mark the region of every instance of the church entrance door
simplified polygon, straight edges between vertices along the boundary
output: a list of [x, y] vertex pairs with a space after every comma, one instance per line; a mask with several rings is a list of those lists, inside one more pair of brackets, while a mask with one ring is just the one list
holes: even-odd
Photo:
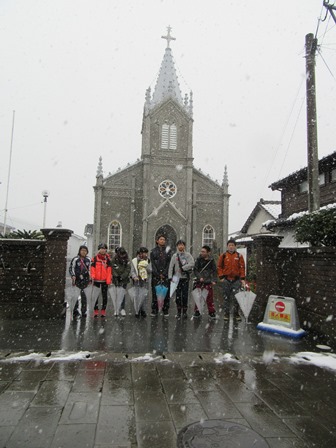
[[167, 224], [158, 229], [155, 236], [155, 242], [157, 239], [158, 235], [162, 235], [165, 236], [167, 244], [173, 251], [175, 251], [177, 239], [176, 230], [175, 232], [174, 228]]

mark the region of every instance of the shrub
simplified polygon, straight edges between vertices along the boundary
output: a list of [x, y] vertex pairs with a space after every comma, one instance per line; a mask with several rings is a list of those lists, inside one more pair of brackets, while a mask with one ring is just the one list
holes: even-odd
[[0, 238], [17, 239], [44, 239], [44, 235], [39, 231], [34, 230], [32, 231], [22, 230], [17, 230], [4, 235], [0, 234]]
[[336, 208], [330, 208], [328, 209], [323, 209], [303, 216], [296, 222], [295, 231], [296, 240], [301, 243], [309, 243], [313, 246], [336, 246]]

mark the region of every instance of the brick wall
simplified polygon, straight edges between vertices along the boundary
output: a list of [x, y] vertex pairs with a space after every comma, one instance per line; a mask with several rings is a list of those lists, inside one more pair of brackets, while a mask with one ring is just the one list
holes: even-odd
[[278, 249], [282, 237], [268, 235], [254, 238], [257, 260], [257, 298], [254, 310], [255, 317], [261, 321], [269, 295], [274, 294], [295, 298], [302, 327], [324, 335], [331, 341], [336, 342], [336, 253], [335, 248], [308, 248]]
[[5, 318], [49, 318], [59, 317], [63, 304], [64, 298], [67, 243], [72, 231], [60, 228], [55, 229], [43, 229], [45, 240], [34, 240], [0, 239], [0, 317]]

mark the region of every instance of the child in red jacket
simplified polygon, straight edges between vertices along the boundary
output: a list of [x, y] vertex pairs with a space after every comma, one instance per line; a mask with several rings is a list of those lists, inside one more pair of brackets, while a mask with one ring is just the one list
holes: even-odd
[[[102, 296], [103, 300], [101, 312], [101, 316], [103, 319], [106, 315], [107, 297], [108, 287], [112, 281], [112, 269], [110, 257], [107, 253], [107, 245], [104, 243], [100, 243], [98, 247], [98, 251], [97, 255], [92, 258], [91, 262], [91, 266], [90, 273], [94, 287], [97, 287], [101, 289]], [[98, 317], [99, 313], [98, 302], [98, 297], [94, 307], [94, 317]]]

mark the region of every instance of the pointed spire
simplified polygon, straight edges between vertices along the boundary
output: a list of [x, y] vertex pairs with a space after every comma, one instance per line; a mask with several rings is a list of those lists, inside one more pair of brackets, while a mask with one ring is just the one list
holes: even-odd
[[170, 25], [167, 29], [167, 36], [163, 36], [161, 37], [167, 40], [167, 45], [157, 80], [153, 95], [153, 103], [157, 104], [164, 100], [164, 99], [168, 97], [172, 97], [176, 100], [183, 106], [183, 101], [173, 58], [171, 49], [169, 45], [171, 40], [177, 40], [170, 35], [171, 29]]
[[151, 106], [151, 89], [149, 86], [147, 90], [146, 88], [145, 99], [145, 110], [146, 112], [149, 111], [149, 110]]
[[103, 175], [102, 159], [102, 156], [99, 157], [99, 162], [98, 164], [96, 177], [104, 176]]
[[228, 175], [227, 169], [227, 165], [225, 165], [223, 179], [222, 185], [223, 187], [227, 187], [229, 186]]
[[192, 118], [193, 116], [193, 93], [194, 92], [190, 91], [189, 107], [189, 113]]

